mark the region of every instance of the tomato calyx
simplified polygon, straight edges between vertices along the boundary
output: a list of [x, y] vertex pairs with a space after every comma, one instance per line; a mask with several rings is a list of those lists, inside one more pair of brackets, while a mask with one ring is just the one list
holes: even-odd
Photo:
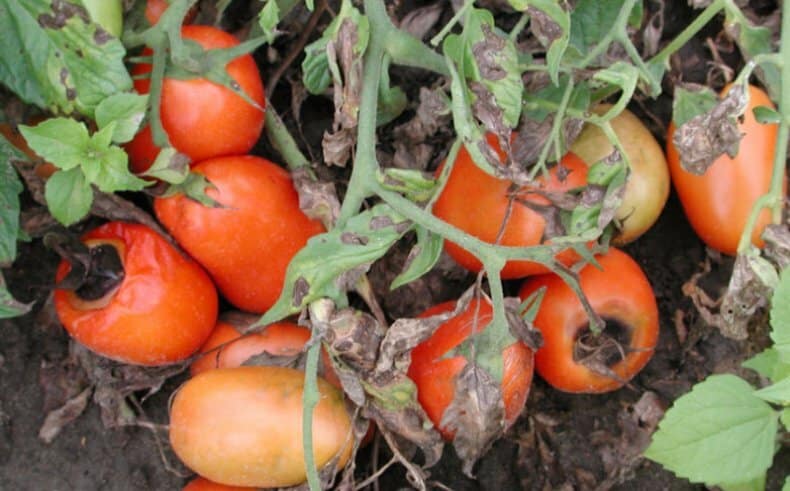
[[45, 243], [71, 265], [70, 271], [55, 287], [59, 289], [70, 290], [80, 300], [86, 302], [97, 302], [111, 296], [119, 288], [125, 277], [125, 271], [122, 258], [122, 251], [123, 245], [114, 241], [102, 240], [87, 244], [80, 241], [71, 235], [51, 233], [45, 237]]

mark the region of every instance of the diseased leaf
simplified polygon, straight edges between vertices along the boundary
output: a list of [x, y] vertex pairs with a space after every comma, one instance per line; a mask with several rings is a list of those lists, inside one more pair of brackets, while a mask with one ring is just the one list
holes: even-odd
[[[771, 30], [767, 27], [752, 25], [737, 6], [725, 5], [725, 19], [724, 28], [727, 33], [737, 44], [745, 60], [752, 60], [755, 56], [775, 51]], [[772, 99], [779, 100], [782, 83], [780, 71], [778, 66], [772, 63], [762, 63], [756, 70], [757, 75], [762, 79], [763, 83]]]
[[[480, 38], [471, 43], [471, 51], [477, 67], [476, 81], [481, 82], [493, 95], [497, 105], [501, 111], [504, 122], [508, 127], [513, 128], [518, 124], [521, 108], [521, 100], [524, 88], [515, 44], [508, 38], [495, 32], [493, 28], [493, 22], [480, 21]], [[472, 39], [476, 39], [476, 35], [472, 34]]]
[[419, 278], [432, 269], [441, 256], [443, 249], [444, 240], [441, 236], [430, 231], [421, 226], [416, 227], [417, 237], [417, 242], [412, 249], [409, 254], [404, 265], [403, 271], [392, 281], [390, 288], [395, 289]]
[[51, 214], [61, 223], [66, 226], [72, 225], [86, 216], [90, 210], [93, 199], [93, 192], [81, 169], [75, 168], [68, 170], [61, 170], [54, 173], [46, 182], [45, 191], [46, 202]]
[[385, 188], [389, 190], [404, 194], [408, 198], [413, 201], [420, 203], [428, 201], [433, 195], [437, 185], [437, 180], [425, 173], [414, 169], [403, 169], [390, 167], [382, 170], [377, 175], [379, 183]]
[[144, 118], [149, 96], [132, 93], [118, 93], [110, 96], [100, 102], [95, 111], [96, 123], [100, 129], [105, 127], [112, 122], [116, 123], [112, 138], [113, 143], [125, 143], [131, 141], [137, 132]]
[[546, 59], [552, 83], [558, 84], [560, 63], [567, 49], [570, 40], [571, 20], [569, 12], [565, 11], [559, 3], [553, 0], [510, 0], [511, 5], [518, 10], [527, 10], [531, 18], [532, 30], [542, 45], [548, 47]]
[[0, 266], [7, 266], [16, 258], [20, 208], [19, 194], [23, 191], [23, 186], [18, 175], [11, 164], [11, 159], [21, 159], [25, 161], [26, 157], [0, 134]]
[[760, 477], [769, 467], [773, 458], [776, 433], [778, 428], [778, 413], [754, 395], [755, 390], [745, 381], [735, 376], [727, 374], [711, 376], [694, 387], [691, 392], [679, 398], [667, 412], [645, 453], [646, 457], [661, 464], [678, 475], [691, 481], [711, 485], [742, 482]]
[[86, 158], [90, 141], [88, 130], [84, 123], [81, 123], [69, 118], [51, 118], [34, 127], [20, 125], [19, 130], [32, 150], [44, 159], [63, 170], [68, 170], [80, 166]]
[[673, 101], [673, 122], [677, 128], [681, 126], [695, 117], [699, 116], [709, 111], [715, 106], [718, 101], [718, 96], [710, 89], [704, 86], [695, 86], [693, 91], [681, 86], [676, 86]]
[[[615, 24], [618, 17], [625, 4], [625, 0], [580, 0], [570, 15], [570, 37], [569, 44], [577, 57], [582, 57], [599, 44], [606, 36]], [[637, 1], [629, 15], [629, 22], [634, 22], [637, 17], [641, 20], [641, 4]]]
[[780, 280], [778, 285], [774, 291], [771, 302], [770, 319], [772, 329], [770, 335], [774, 343], [774, 347], [778, 353], [781, 361], [790, 364], [790, 301], [790, 268], [785, 268], [780, 275]]

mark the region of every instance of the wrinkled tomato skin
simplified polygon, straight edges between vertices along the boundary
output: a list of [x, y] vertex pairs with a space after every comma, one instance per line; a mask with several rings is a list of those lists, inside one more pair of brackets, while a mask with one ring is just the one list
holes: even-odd
[[[246, 154], [256, 143], [263, 128], [265, 100], [263, 84], [256, 64], [248, 53], [235, 59], [227, 65], [227, 72], [259, 107], [253, 105], [231, 90], [204, 79], [180, 80], [166, 77], [163, 82], [160, 107], [162, 124], [172, 146], [189, 157], [193, 163], [219, 156]], [[155, 159], [159, 151], [153, 141], [150, 125], [146, 125], [126, 147], [132, 171], [139, 173], [147, 170]], [[182, 28], [182, 37], [196, 42], [206, 49], [227, 48], [238, 45], [238, 41], [230, 34], [210, 26], [189, 25]], [[136, 78], [134, 82], [135, 89], [141, 94], [148, 94], [150, 87], [150, 78]], [[137, 64], [131, 69], [134, 77], [151, 73], [151, 64]], [[151, 49], [143, 50], [143, 56], [151, 55]]]
[[263, 313], [271, 307], [279, 296], [283, 286], [286, 268], [294, 255], [304, 246], [309, 238], [324, 231], [320, 222], [309, 218], [299, 208], [298, 195], [286, 170], [262, 158], [251, 156], [235, 156], [207, 160], [195, 166], [193, 171], [204, 175], [217, 189], [207, 189], [207, 195], [220, 203], [221, 207], [207, 207], [180, 194], [165, 198], [157, 198], [154, 203], [155, 215], [186, 251], [208, 270], [223, 295], [236, 307], [250, 312]]
[[[508, 195], [512, 185], [510, 181], [493, 177], [477, 167], [466, 149], [462, 146], [447, 181], [433, 208], [434, 215], [485, 242], [495, 243], [509, 207]], [[506, 246], [526, 247], [539, 245], [542, 241], [546, 222], [540, 214], [526, 206], [514, 201], [510, 215], [499, 243]], [[586, 184], [587, 167], [584, 162], [573, 154], [567, 154], [562, 160], [562, 165], [570, 172], [562, 182], [558, 175], [558, 165], [551, 169], [549, 182], [538, 176], [537, 181], [542, 190], [556, 192], [569, 190]], [[530, 261], [508, 261], [500, 274], [503, 279], [520, 278], [549, 271], [543, 266]], [[479, 260], [459, 245], [445, 240], [445, 250], [455, 261], [469, 271], [480, 272], [482, 265]], [[520, 193], [524, 199], [537, 205], [547, 205], [548, 200], [523, 188]], [[572, 249], [559, 252], [557, 259], [568, 266], [580, 258]], [[496, 138], [489, 136], [488, 142], [498, 153], [502, 154]]]
[[[147, 0], [144, 12], [145, 17], [150, 25], [155, 25], [167, 9], [170, 3], [168, 0]], [[190, 24], [196, 15], [197, 13], [197, 5], [195, 5], [188, 10], [183, 22], [185, 24]]]
[[[698, 176], [685, 171], [681, 166], [679, 153], [673, 143], [674, 125], [670, 123], [667, 139], [667, 155], [673, 184], [682, 204], [686, 216], [696, 233], [709, 247], [728, 255], [735, 255], [750, 212], [757, 200], [769, 191], [778, 129], [776, 124], [764, 125], [757, 122], [752, 109], [758, 106], [775, 107], [766, 93], [754, 86], [749, 86], [750, 101], [739, 127], [740, 131], [744, 136], [740, 142], [738, 153], [734, 159], [725, 154], [716, 159], [703, 175]], [[769, 209], [764, 209], [759, 216], [752, 235], [752, 243], [760, 248], [764, 245], [761, 236], [765, 226], [771, 223], [771, 215]], [[725, 87], [722, 94], [726, 94], [729, 87]], [[786, 180], [783, 191], [786, 196]]]
[[[120, 222], [110, 222], [89, 232], [82, 237], [82, 241], [91, 246], [107, 243], [116, 244], [123, 263], [124, 277], [119, 287], [99, 301], [87, 302], [80, 299], [72, 290], [54, 289], [55, 309], [62, 324], [74, 339], [100, 355], [126, 363], [150, 366], [162, 365], [182, 361], [197, 351], [210, 334], [216, 322], [218, 305], [217, 292], [209, 277], [198, 264], [183, 255], [157, 233], [144, 225]], [[56, 277], [57, 281], [63, 279], [72, 268], [66, 260], [60, 263]]]
[[188, 483], [181, 491], [258, 491], [259, 488], [248, 487], [230, 486], [213, 482], [201, 477], [197, 477]]
[[585, 311], [577, 296], [561, 278], [553, 274], [540, 275], [529, 279], [524, 283], [518, 295], [524, 300], [541, 288], [546, 288], [534, 325], [540, 330], [543, 336], [543, 346], [537, 350], [535, 357], [535, 368], [539, 375], [554, 387], [565, 392], [580, 393], [601, 393], [616, 390], [633, 377], [646, 365], [652, 356], [658, 339], [659, 327], [658, 309], [652, 288], [638, 264], [624, 252], [611, 247], [606, 254], [595, 256], [603, 270], [588, 263], [579, 273], [580, 285], [595, 312], [609, 322], [616, 321], [630, 331], [630, 343], [625, 347], [626, 357], [610, 367], [620, 380], [603, 375], [574, 360], [574, 341], [588, 327], [588, 319]]
[[[284, 367], [243, 366], [206, 371], [187, 381], [174, 396], [170, 416], [170, 440], [173, 450], [188, 467], [209, 480], [226, 485], [272, 488], [293, 486], [302, 483], [306, 478], [302, 440], [302, 402], [304, 383], [304, 372]], [[319, 401], [313, 412], [313, 442], [316, 465], [320, 468], [338, 455], [338, 468], [348, 461], [353, 445], [351, 419], [346, 409], [342, 393], [319, 377]]]
[[[447, 353], [461, 344], [473, 333], [484, 329], [494, 316], [489, 303], [473, 300], [465, 311], [443, 323], [431, 336], [413, 349], [408, 375], [417, 385], [418, 393], [418, 400], [435, 426], [446, 440], [452, 440], [455, 434], [440, 425], [445, 411], [455, 397], [455, 380], [468, 361], [462, 356], [446, 357]], [[505, 410], [505, 421], [508, 426], [515, 422], [526, 402], [531, 384], [533, 372], [533, 352], [527, 345], [519, 341], [503, 349], [503, 371], [502, 393]], [[424, 318], [452, 311], [455, 307], [455, 301], [435, 305], [418, 316]]]

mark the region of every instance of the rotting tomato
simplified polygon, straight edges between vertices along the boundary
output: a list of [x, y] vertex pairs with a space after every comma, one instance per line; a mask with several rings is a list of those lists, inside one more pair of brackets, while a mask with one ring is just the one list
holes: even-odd
[[[535, 187], [515, 189], [512, 182], [489, 175], [478, 167], [466, 149], [461, 147], [447, 182], [433, 208], [434, 215], [485, 242], [495, 243], [512, 202], [512, 207], [499, 241], [499, 245], [526, 247], [543, 243], [546, 221], [544, 217], [529, 206], [547, 206], [549, 201], [534, 191], [551, 192], [562, 192], [586, 185], [587, 167], [581, 159], [569, 153], [562, 159], [561, 164], [552, 168], [548, 182], [541, 176], [537, 177]], [[519, 278], [548, 271], [543, 265], [529, 261], [508, 261], [500, 274], [503, 279]], [[478, 273], [482, 267], [480, 261], [459, 245], [445, 240], [445, 249], [452, 258], [467, 270]], [[557, 260], [568, 265], [578, 260], [578, 254], [570, 248], [557, 254]], [[496, 138], [489, 134], [488, 142], [502, 157], [502, 152]]]
[[[306, 480], [302, 438], [302, 401], [304, 386], [304, 372], [284, 367], [245, 366], [206, 371], [187, 381], [174, 396], [170, 416], [170, 441], [174, 451], [187, 466], [205, 478], [227, 485], [269, 488], [294, 486]], [[320, 396], [313, 413], [313, 446], [316, 465], [320, 468], [337, 457], [337, 468], [342, 468], [349, 459], [353, 445], [351, 419], [346, 409], [342, 393], [319, 377], [318, 384]]]
[[[263, 128], [265, 100], [263, 84], [257, 67], [251, 55], [245, 54], [231, 61], [226, 68], [229, 75], [246, 95], [260, 107], [255, 107], [238, 94], [227, 88], [201, 78], [185, 80], [167, 77], [163, 80], [160, 108], [162, 125], [173, 147], [190, 158], [194, 163], [214, 157], [245, 154], [255, 145]], [[150, 125], [146, 125], [126, 147], [132, 170], [139, 173], [149, 169], [160, 149], [154, 144]], [[235, 37], [217, 28], [206, 26], [189, 25], [182, 28], [182, 38], [199, 43], [204, 49], [230, 48], [239, 44]], [[150, 91], [150, 78], [137, 78], [134, 82], [135, 89], [143, 95]], [[151, 72], [151, 64], [141, 63], [133, 67], [132, 74], [137, 77]], [[142, 55], [151, 55], [152, 51], [146, 47]]]
[[259, 488], [250, 487], [230, 486], [213, 482], [202, 477], [197, 477], [188, 483], [181, 491], [258, 491]]
[[[54, 294], [55, 309], [64, 327], [74, 339], [102, 356], [126, 363], [154, 366], [182, 361], [198, 350], [210, 333], [216, 321], [218, 305], [217, 292], [209, 277], [198, 264], [178, 251], [160, 235], [144, 225], [121, 222], [110, 222], [86, 233], [81, 240], [89, 248], [92, 264], [117, 266], [108, 268], [88, 269], [85, 280], [77, 289], [56, 288]], [[72, 268], [71, 263], [64, 259], [59, 266], [56, 277], [57, 281], [64, 280]]]
[[[758, 106], [775, 107], [766, 93], [757, 87], [749, 85], [749, 103], [739, 127], [740, 132], [744, 135], [740, 142], [738, 153], [734, 159], [725, 154], [716, 159], [703, 175], [696, 175], [686, 171], [681, 166], [679, 154], [673, 142], [675, 127], [670, 123], [667, 139], [667, 153], [672, 180], [684, 209], [685, 214], [696, 233], [708, 246], [725, 254], [734, 255], [754, 204], [760, 197], [769, 191], [778, 129], [776, 124], [761, 124], [754, 118], [753, 109]], [[759, 216], [752, 234], [752, 243], [759, 247], [763, 245], [761, 236], [764, 229], [771, 221], [770, 210], [764, 209]], [[722, 91], [722, 96], [729, 90], [729, 86]]]
[[268, 161], [255, 156], [233, 156], [202, 161], [192, 171], [205, 175], [215, 188], [207, 189], [206, 194], [223, 206], [214, 208], [205, 206], [180, 194], [165, 198], [157, 198], [154, 203], [156, 215], [183, 248], [208, 270], [222, 293], [233, 305], [247, 311], [261, 313], [269, 309], [279, 297], [284, 282], [286, 269], [293, 256], [304, 246], [309, 238], [324, 231], [320, 222], [307, 217], [299, 207], [298, 196], [287, 171]]
[[[619, 230], [612, 242], [617, 245], [624, 245], [636, 239], [648, 230], [657, 220], [669, 196], [670, 180], [667, 162], [661, 147], [646, 126], [631, 111], [625, 110], [610, 121], [612, 128], [630, 161], [630, 169], [622, 201], [616, 212], [615, 217], [619, 223]], [[614, 147], [600, 128], [592, 124], [587, 124], [569, 149], [591, 166], [612, 153]], [[593, 112], [603, 114], [612, 107], [608, 104], [602, 104], [594, 107]]]
[[594, 310], [607, 324], [603, 332], [596, 336], [590, 331], [587, 314], [576, 294], [559, 276], [552, 274], [536, 276], [525, 281], [519, 293], [523, 300], [541, 288], [546, 288], [534, 325], [542, 332], [544, 344], [535, 354], [535, 367], [540, 376], [554, 387], [565, 392], [584, 393], [602, 393], [618, 389], [637, 374], [651, 358], [658, 338], [659, 326], [658, 309], [652, 288], [640, 267], [629, 255], [615, 248], [610, 248], [607, 254], [595, 256], [602, 269], [588, 263], [579, 273], [580, 286]]
[[[155, 25], [170, 5], [170, 0], [147, 0], [146, 3], [144, 13], [146, 19], [150, 25]], [[197, 14], [197, 5], [193, 5], [187, 12], [183, 21], [183, 24], [190, 24]]]
[[[452, 440], [455, 434], [440, 425], [445, 411], [455, 397], [455, 380], [468, 361], [463, 355], [448, 356], [448, 353], [463, 343], [474, 333], [482, 331], [490, 322], [493, 316], [492, 307], [486, 302], [474, 298], [463, 312], [445, 322], [427, 339], [414, 348], [411, 353], [411, 364], [408, 370], [408, 376], [416, 383], [418, 400], [435, 426], [446, 440]], [[507, 427], [515, 422], [524, 406], [528, 396], [533, 374], [533, 351], [523, 342], [517, 341], [504, 349], [502, 353], [503, 365], [502, 397], [505, 410], [505, 420]], [[418, 316], [424, 318], [452, 311], [457, 302], [449, 301], [432, 307]]]

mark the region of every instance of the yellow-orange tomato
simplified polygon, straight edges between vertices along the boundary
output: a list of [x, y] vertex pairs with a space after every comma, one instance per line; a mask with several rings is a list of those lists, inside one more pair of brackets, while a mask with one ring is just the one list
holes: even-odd
[[181, 491], [256, 491], [260, 488], [247, 487], [229, 486], [213, 482], [201, 477], [197, 477], [188, 483]]
[[[622, 228], [612, 242], [619, 245], [626, 244], [636, 239], [649, 229], [657, 220], [668, 198], [670, 186], [670, 177], [666, 159], [662, 150], [655, 138], [640, 120], [627, 109], [610, 121], [613, 131], [617, 136], [630, 162], [630, 170], [622, 201], [616, 212], [615, 216]], [[592, 124], [587, 124], [569, 149], [591, 166], [613, 152], [613, 146], [600, 128]], [[594, 107], [593, 112], [603, 114], [612, 107], [608, 104], [602, 104]]]
[[208, 270], [223, 295], [235, 306], [246, 311], [261, 313], [269, 309], [280, 295], [284, 282], [286, 269], [292, 258], [306, 243], [309, 238], [324, 231], [321, 223], [306, 216], [299, 207], [298, 196], [287, 171], [268, 161], [255, 156], [234, 156], [206, 160], [195, 166], [193, 171], [204, 175], [217, 189], [207, 189], [208, 195], [223, 206], [219, 207], [205, 206], [181, 194], [155, 200], [154, 206], [157, 217], [186, 251]]
[[[302, 483], [306, 478], [302, 440], [302, 401], [304, 386], [304, 372], [284, 367], [244, 366], [206, 371], [187, 381], [174, 396], [170, 417], [170, 442], [175, 452], [188, 467], [202, 476], [218, 483], [237, 486], [270, 487], [287, 487]], [[313, 414], [313, 446], [316, 465], [320, 468], [338, 456], [338, 467], [343, 467], [349, 458], [353, 445], [351, 421], [341, 393], [319, 377], [318, 384], [320, 397]]]
[[[467, 150], [461, 147], [447, 182], [433, 208], [433, 214], [485, 242], [495, 243], [510, 207], [510, 214], [498, 244], [509, 246], [534, 246], [542, 243], [546, 222], [544, 217], [522, 202], [538, 206], [550, 204], [548, 200], [534, 191], [555, 192], [565, 191], [586, 185], [587, 167], [582, 160], [572, 154], [567, 154], [560, 163], [567, 173], [561, 181], [558, 166], [551, 169], [548, 182], [538, 176], [536, 186], [514, 190], [512, 182], [489, 175], [477, 167]], [[501, 273], [503, 279], [519, 278], [548, 271], [543, 265], [529, 261], [508, 261]], [[482, 265], [479, 260], [459, 245], [445, 240], [445, 250], [457, 262], [469, 271], [480, 272]], [[568, 265], [579, 259], [575, 251], [568, 249], [557, 254], [558, 261]], [[489, 134], [488, 143], [502, 156], [497, 139]], [[510, 205], [511, 194], [517, 194], [519, 198]]]
[[[738, 129], [744, 135], [740, 143], [738, 153], [734, 159], [725, 154], [716, 159], [703, 175], [694, 175], [681, 167], [679, 154], [673, 143], [674, 125], [670, 124], [667, 139], [667, 154], [673, 183], [684, 209], [685, 214], [696, 233], [708, 246], [725, 254], [734, 255], [750, 213], [756, 201], [769, 191], [778, 131], [776, 124], [765, 125], [757, 122], [753, 114], [753, 108], [759, 106], [774, 107], [766, 93], [754, 86], [749, 86], [749, 103]], [[764, 209], [759, 216], [752, 235], [752, 243], [759, 247], [763, 245], [761, 236], [764, 229], [771, 221], [770, 210]], [[726, 94], [730, 87], [725, 87], [721, 94]]]
[[[54, 293], [55, 308], [61, 322], [72, 337], [90, 349], [106, 357], [127, 363], [143, 365], [160, 365], [184, 360], [197, 351], [210, 334], [216, 322], [218, 306], [217, 292], [209, 277], [197, 263], [183, 255], [155, 231], [143, 225], [121, 222], [110, 222], [85, 234], [81, 240], [90, 248], [109, 245], [115, 248], [123, 266], [124, 274], [122, 283], [99, 299], [86, 300], [80, 297], [77, 290], [56, 289]], [[59, 266], [56, 277], [57, 281], [63, 279], [72, 267], [65, 259]]]

